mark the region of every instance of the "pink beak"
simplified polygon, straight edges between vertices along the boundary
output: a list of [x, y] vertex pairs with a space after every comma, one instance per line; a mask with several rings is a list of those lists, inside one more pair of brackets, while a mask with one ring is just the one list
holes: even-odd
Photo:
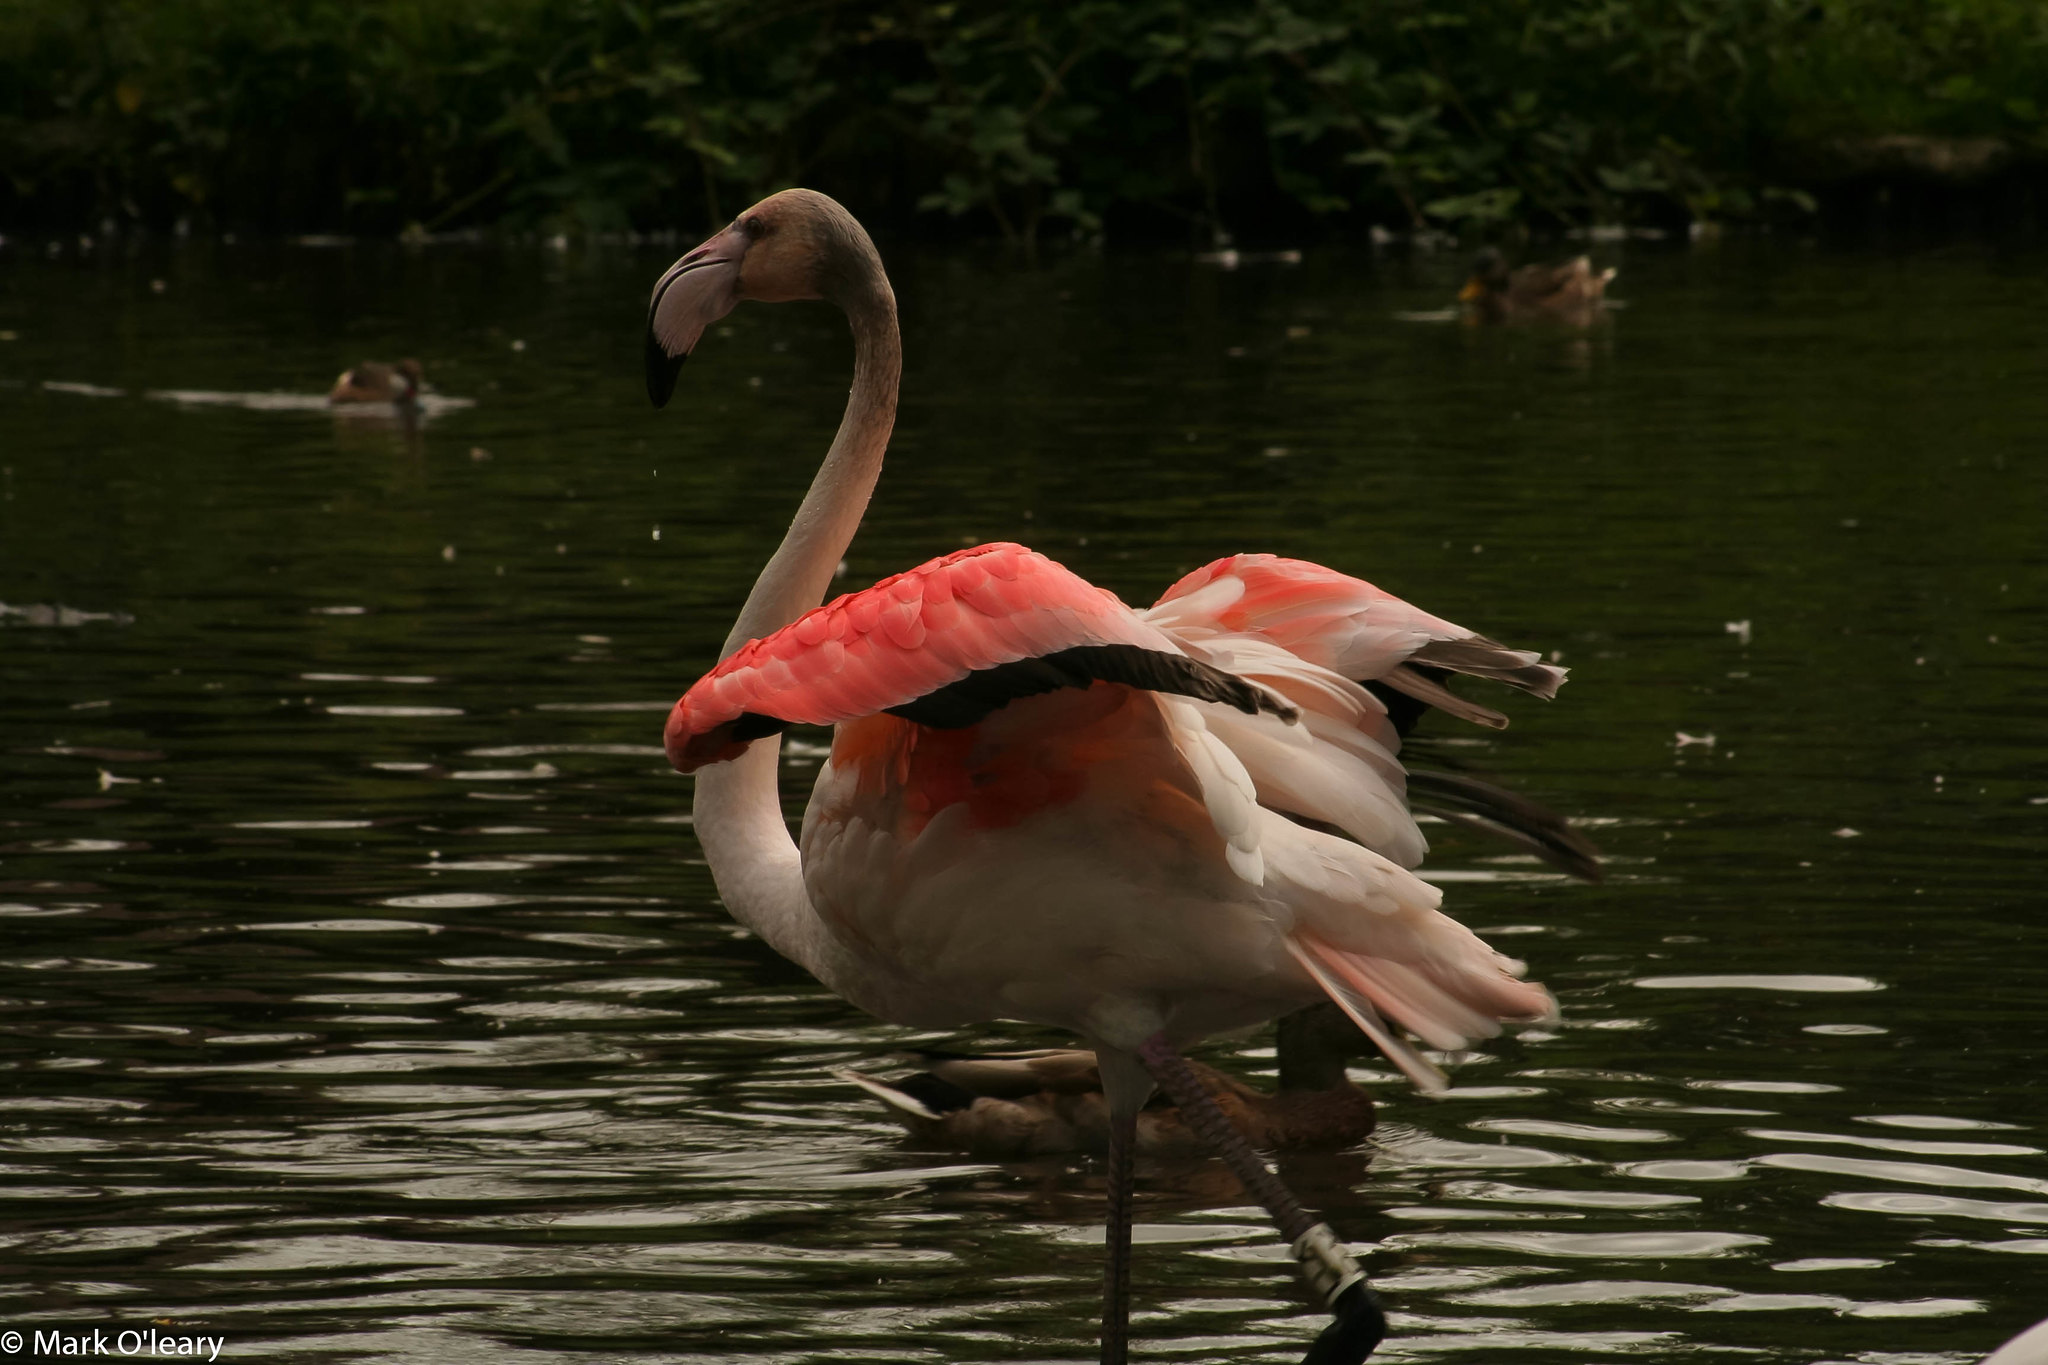
[[750, 240], [736, 223], [677, 260], [658, 281], [651, 296], [645, 350], [645, 370], [649, 398], [658, 409], [670, 398], [682, 365], [706, 327], [729, 313], [739, 300], [740, 268]]

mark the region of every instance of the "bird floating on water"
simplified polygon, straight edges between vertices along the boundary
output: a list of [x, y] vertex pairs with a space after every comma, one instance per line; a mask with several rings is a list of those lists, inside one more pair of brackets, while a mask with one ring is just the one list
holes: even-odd
[[1586, 255], [1554, 264], [1526, 264], [1511, 271], [1499, 250], [1489, 246], [1478, 253], [1458, 298], [1482, 321], [1499, 322], [1545, 319], [1585, 325], [1603, 311], [1605, 287], [1618, 273], [1611, 267], [1596, 272]]
[[327, 397], [328, 404], [383, 404], [405, 407], [418, 403], [423, 383], [422, 368], [417, 360], [408, 358], [393, 364], [364, 361], [339, 375]]
[[[925, 1070], [891, 1081], [849, 1070], [836, 1073], [880, 1100], [891, 1117], [923, 1145], [999, 1160], [1081, 1152], [1103, 1154], [1108, 1148], [1109, 1110], [1094, 1053], [1083, 1050], [1044, 1049], [1027, 1052], [973, 1055], [918, 1053]], [[1346, 1076], [1345, 1060], [1371, 1050], [1371, 1043], [1339, 1009], [1325, 1001], [1282, 1017], [1277, 1031], [1278, 1089], [1268, 1094], [1204, 1063], [1189, 1062], [1207, 1090], [1252, 1146], [1268, 1151], [1325, 1150], [1356, 1145], [1372, 1133], [1376, 1120], [1374, 1101]], [[1139, 1156], [1185, 1159], [1211, 1155], [1210, 1148], [1176, 1106], [1157, 1096], [1138, 1113], [1134, 1146]]]
[[[663, 273], [651, 296], [645, 352], [649, 397], [662, 406], [704, 330], [742, 301], [830, 300], [847, 314], [855, 344], [853, 383], [839, 429], [785, 536], [756, 581], [714, 667], [671, 710], [664, 741], [673, 765], [696, 775], [694, 826], [726, 907], [741, 923], [855, 1005], [894, 1023], [950, 1029], [1004, 1018], [1076, 1032], [1095, 1052], [1110, 1110], [1103, 1362], [1126, 1361], [1131, 1164], [1137, 1116], [1156, 1084], [1167, 1091], [1274, 1219], [1335, 1318], [1311, 1358], [1361, 1361], [1385, 1334], [1384, 1318], [1359, 1266], [1232, 1129], [1179, 1052], [1186, 1044], [1330, 998], [1421, 1088], [1441, 1088], [1442, 1075], [1401, 1033], [1447, 1050], [1556, 1013], [1550, 994], [1438, 908], [1441, 893], [1409, 871], [1426, 847], [1404, 800], [1394, 724], [1362, 678], [1437, 704], [1452, 695], [1418, 666], [1485, 677], [1549, 698], [1565, 673], [1326, 567], [1267, 555], [1235, 555], [1191, 572], [1142, 613], [1022, 545], [966, 548], [820, 605], [867, 507], [893, 426], [902, 359], [894, 295], [871, 239], [847, 210], [820, 193], [790, 189], [762, 201]], [[797, 841], [791, 838], [778, 791], [778, 733], [790, 723], [836, 726]], [[1468, 717], [1505, 725], [1498, 713], [1452, 698]]]

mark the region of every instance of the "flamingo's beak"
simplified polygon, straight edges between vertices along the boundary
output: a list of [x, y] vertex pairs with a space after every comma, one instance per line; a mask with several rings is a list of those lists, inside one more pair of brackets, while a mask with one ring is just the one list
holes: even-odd
[[665, 405], [672, 393], [682, 365], [706, 327], [726, 315], [739, 300], [741, 265], [750, 241], [737, 222], [679, 259], [656, 283], [650, 302], [645, 349], [645, 372], [649, 397], [657, 409]]

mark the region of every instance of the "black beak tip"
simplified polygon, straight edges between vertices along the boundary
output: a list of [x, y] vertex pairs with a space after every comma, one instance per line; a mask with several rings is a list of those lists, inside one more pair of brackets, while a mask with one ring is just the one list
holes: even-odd
[[649, 329], [646, 338], [644, 356], [647, 393], [654, 407], [658, 409], [665, 407], [673, 393], [679, 374], [688, 353], [671, 357]]

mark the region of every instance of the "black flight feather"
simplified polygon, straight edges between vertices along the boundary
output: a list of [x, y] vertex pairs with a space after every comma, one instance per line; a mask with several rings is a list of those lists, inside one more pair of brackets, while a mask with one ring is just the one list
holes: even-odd
[[1008, 702], [1065, 688], [1084, 688], [1097, 680], [1228, 705], [1249, 714], [1263, 710], [1292, 721], [1297, 712], [1270, 693], [1230, 673], [1188, 657], [1125, 644], [1081, 645], [1044, 655], [980, 669], [912, 701], [886, 709], [890, 713], [933, 728], [952, 729], [974, 725]]
[[1489, 832], [1525, 847], [1548, 864], [1576, 878], [1592, 883], [1603, 880], [1599, 849], [1582, 834], [1571, 828], [1563, 817], [1545, 807], [1491, 783], [1462, 774], [1427, 770], [1410, 770], [1406, 789], [1411, 806], [1452, 822]]
[[[1292, 722], [1299, 713], [1274, 695], [1226, 671], [1186, 657], [1123, 644], [1081, 646], [977, 670], [916, 699], [885, 709], [888, 713], [937, 730], [970, 727], [1012, 701], [1065, 688], [1086, 688], [1097, 680], [1224, 704], [1249, 714], [1264, 710]], [[763, 713], [745, 712], [728, 723], [732, 739], [745, 742], [782, 732], [792, 722]]]

